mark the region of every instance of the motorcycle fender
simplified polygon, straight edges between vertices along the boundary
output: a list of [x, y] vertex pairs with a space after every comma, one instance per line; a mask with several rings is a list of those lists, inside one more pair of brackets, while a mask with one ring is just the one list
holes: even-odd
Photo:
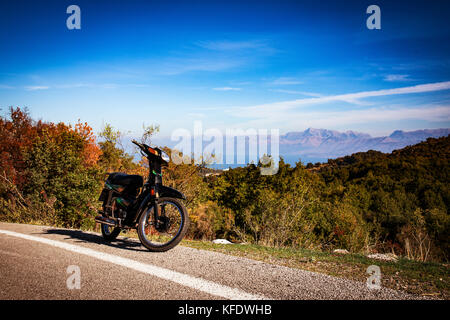
[[109, 194], [109, 190], [105, 188], [104, 188], [101, 193], [99, 197], [98, 201], [104, 201], [106, 198], [107, 200], [107, 198]]
[[181, 199], [186, 200], [186, 198], [184, 194], [177, 190], [176, 189], [165, 186], [160, 186], [159, 193], [160, 191], [160, 197], [168, 197]]

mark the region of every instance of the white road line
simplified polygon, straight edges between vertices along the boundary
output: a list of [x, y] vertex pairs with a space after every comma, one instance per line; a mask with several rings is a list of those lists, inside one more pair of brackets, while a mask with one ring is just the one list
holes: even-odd
[[42, 243], [63, 249], [95, 258], [104, 261], [128, 268], [167, 280], [213, 295], [227, 299], [250, 300], [259, 300], [268, 299], [266, 297], [245, 292], [239, 289], [226, 286], [220, 284], [164, 268], [113, 255], [87, 248], [50, 239], [0, 229], [0, 234], [3, 234], [15, 237]]

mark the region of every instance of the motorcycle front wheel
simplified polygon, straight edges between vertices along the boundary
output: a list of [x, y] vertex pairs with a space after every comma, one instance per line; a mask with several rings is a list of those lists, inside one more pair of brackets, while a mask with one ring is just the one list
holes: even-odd
[[160, 198], [158, 201], [158, 208], [157, 217], [155, 220], [154, 208], [153, 206], [148, 208], [140, 217], [137, 230], [140, 241], [148, 250], [156, 252], [163, 252], [171, 249], [179, 243], [187, 232], [189, 224], [189, 219], [186, 208], [178, 199], [172, 198]]

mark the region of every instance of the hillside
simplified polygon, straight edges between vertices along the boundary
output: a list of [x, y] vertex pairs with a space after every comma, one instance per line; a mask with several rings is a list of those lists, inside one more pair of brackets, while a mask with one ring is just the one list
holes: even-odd
[[277, 175], [261, 177], [257, 167], [250, 165], [244, 168], [236, 168], [224, 173], [210, 185], [213, 200], [233, 211], [236, 224], [248, 232], [254, 231], [253, 240], [270, 245], [279, 243], [300, 246], [318, 246], [324, 249], [332, 247], [344, 247], [353, 251], [393, 252], [419, 260], [438, 259], [448, 260], [450, 249], [450, 218], [448, 214], [450, 199], [449, 185], [450, 170], [449, 164], [450, 136], [438, 139], [430, 138], [424, 142], [386, 154], [378, 151], [362, 152], [328, 161], [324, 164], [304, 166], [298, 163], [294, 168], [282, 161]]
[[341, 197], [349, 196], [363, 213], [366, 221], [372, 224], [380, 222], [380, 226], [389, 232], [384, 233], [386, 238], [393, 242], [398, 241], [408, 232], [407, 228], [428, 230], [448, 257], [449, 250], [450, 228], [448, 210], [450, 203], [450, 190], [448, 186], [450, 179], [450, 135], [439, 139], [429, 138], [424, 142], [397, 150], [387, 154], [376, 151], [363, 152], [340, 158], [330, 160], [325, 164], [314, 166], [309, 165], [310, 170], [317, 171], [327, 185], [340, 185], [344, 187], [344, 191]]
[[385, 153], [378, 151], [370, 150], [366, 152], [360, 152], [352, 154], [348, 156], [341, 157], [334, 159], [329, 159], [326, 163], [314, 165], [309, 163], [308, 168], [315, 169], [321, 169], [318, 171], [323, 171], [328, 168], [346, 168], [363, 163], [381, 161], [387, 161], [391, 162], [400, 161], [412, 161], [433, 170], [437, 169], [439, 170], [449, 163], [444, 163], [444, 160], [448, 160], [450, 153], [450, 134], [446, 137], [442, 137], [437, 139], [431, 138], [426, 139], [426, 141], [399, 149], [394, 150], [390, 153]]

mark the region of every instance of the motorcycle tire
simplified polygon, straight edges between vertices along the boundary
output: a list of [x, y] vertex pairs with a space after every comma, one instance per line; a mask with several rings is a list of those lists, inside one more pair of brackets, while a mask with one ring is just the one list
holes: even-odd
[[[163, 252], [171, 249], [177, 245], [184, 237], [189, 227], [189, 218], [187, 212], [187, 210], [181, 201], [175, 198], [160, 198], [158, 201], [158, 206], [161, 207], [168, 204], [175, 206], [178, 212], [174, 214], [180, 218], [180, 226], [177, 228], [176, 233], [172, 238], [162, 243], [151, 241], [148, 237], [149, 229], [153, 227], [152, 231], [156, 234], [160, 231], [154, 224], [150, 225], [149, 220], [154, 220], [154, 210], [153, 206], [148, 208], [140, 216], [137, 229], [139, 238], [143, 246], [153, 252]], [[169, 219], [165, 218], [163, 221], [169, 225], [170, 225]]]

